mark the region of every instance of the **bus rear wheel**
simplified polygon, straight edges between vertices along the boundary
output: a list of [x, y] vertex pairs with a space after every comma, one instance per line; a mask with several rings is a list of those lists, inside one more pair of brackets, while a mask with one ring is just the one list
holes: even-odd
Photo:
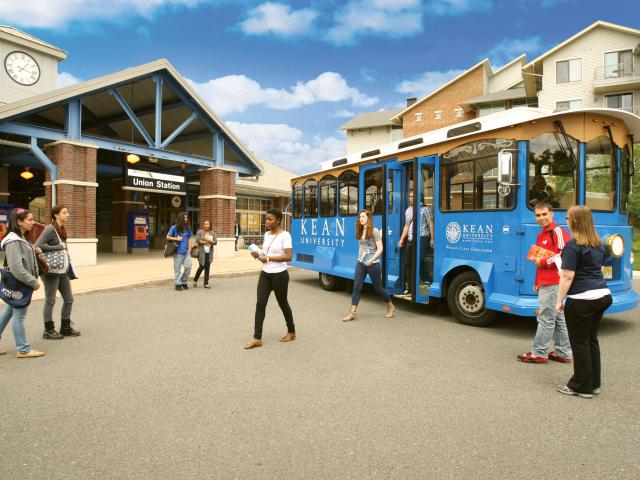
[[319, 283], [321, 287], [325, 290], [330, 291], [335, 291], [341, 288], [342, 284], [341, 279], [332, 275], [327, 274], [323, 273], [319, 273]]
[[490, 325], [495, 320], [496, 312], [487, 309], [485, 303], [485, 292], [482, 283], [475, 272], [465, 271], [456, 276], [448, 287], [447, 296], [447, 301], [450, 311], [459, 322], [466, 325], [482, 327]]

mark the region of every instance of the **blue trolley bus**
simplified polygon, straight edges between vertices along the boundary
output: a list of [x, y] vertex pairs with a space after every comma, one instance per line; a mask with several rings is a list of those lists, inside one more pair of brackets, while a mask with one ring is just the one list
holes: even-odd
[[[554, 206], [556, 222], [566, 227], [565, 210], [576, 204], [589, 205], [609, 255], [603, 270], [614, 298], [609, 313], [634, 309], [639, 298], [632, 288], [632, 229], [629, 225], [627, 207], [633, 172], [633, 139], [640, 134], [640, 117], [620, 110], [601, 109], [555, 112], [533, 108], [516, 108], [395, 142], [324, 163], [321, 171], [292, 179], [292, 210], [293, 266], [319, 272], [319, 285], [328, 290], [337, 290], [353, 278], [356, 261], [355, 221], [358, 210], [365, 208], [373, 211], [375, 224], [383, 233], [383, 280], [389, 292], [415, 302], [427, 303], [434, 298], [445, 300], [451, 312], [461, 323], [478, 326], [490, 324], [498, 312], [534, 317], [539, 306], [533, 287], [536, 265], [525, 259], [540, 230], [531, 211], [541, 197]], [[398, 248], [411, 189], [413, 193], [413, 213], [429, 207], [434, 223], [434, 249], [427, 248], [425, 242], [415, 241], [409, 278], [405, 278], [404, 249]], [[417, 240], [424, 231], [423, 216], [415, 213], [412, 237]]]

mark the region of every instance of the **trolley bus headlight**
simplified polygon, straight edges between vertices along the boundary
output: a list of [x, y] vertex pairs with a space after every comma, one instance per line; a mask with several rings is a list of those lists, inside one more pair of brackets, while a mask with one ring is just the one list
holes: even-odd
[[615, 258], [620, 258], [624, 253], [624, 240], [622, 236], [618, 234], [615, 234], [608, 236], [605, 242], [605, 247], [608, 254]]

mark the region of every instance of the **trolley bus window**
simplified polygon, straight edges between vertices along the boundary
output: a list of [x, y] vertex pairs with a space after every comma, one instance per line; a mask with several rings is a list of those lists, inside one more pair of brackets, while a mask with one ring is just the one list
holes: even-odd
[[[577, 172], [573, 164], [571, 153], [567, 149], [567, 143], [561, 133], [555, 132], [542, 134], [530, 140], [528, 152], [528, 173], [527, 198], [529, 208], [534, 208], [536, 203], [543, 201], [550, 203], [554, 208], [567, 209], [577, 203]], [[573, 158], [578, 158], [578, 141], [567, 135], [566, 138], [573, 152]]]
[[351, 170], [343, 171], [338, 178], [339, 198], [339, 214], [342, 216], [356, 215], [358, 211], [358, 177], [357, 173]]
[[615, 157], [610, 139], [606, 136], [599, 136], [588, 142], [586, 146], [586, 176], [585, 180], [586, 196], [586, 205], [593, 210], [601, 210], [609, 211], [614, 210], [616, 205], [617, 181], [617, 175]]
[[364, 208], [370, 210], [374, 214], [384, 214], [384, 172], [383, 168], [375, 168], [364, 173], [365, 194], [364, 199]]
[[631, 159], [629, 145], [625, 145], [625, 146], [621, 153], [622, 181], [621, 188], [620, 209], [622, 213], [626, 213], [628, 210], [628, 201], [631, 189], [631, 164], [630, 166]]
[[302, 217], [303, 211], [303, 186], [300, 184], [296, 184], [293, 189], [293, 217], [298, 218]]
[[304, 217], [316, 217], [318, 212], [317, 201], [317, 182], [314, 180], [307, 180], [304, 185]]
[[327, 175], [321, 179], [319, 183], [320, 195], [320, 217], [332, 217], [336, 215], [337, 179], [332, 175]]
[[[499, 195], [497, 178], [498, 164], [498, 151], [505, 149], [516, 149], [516, 140], [504, 139], [486, 139], [481, 141], [471, 142], [455, 148], [442, 155], [440, 208], [444, 211], [467, 210], [480, 210], [511, 209], [515, 207], [515, 195], [512, 193], [506, 196]], [[513, 170], [516, 170], [517, 155], [513, 155]]]

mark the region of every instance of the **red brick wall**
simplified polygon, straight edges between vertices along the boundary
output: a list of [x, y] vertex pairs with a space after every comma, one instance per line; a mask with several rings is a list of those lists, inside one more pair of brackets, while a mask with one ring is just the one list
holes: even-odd
[[[200, 217], [201, 221], [210, 219], [217, 235], [221, 237], [234, 237], [235, 211], [236, 200], [222, 198], [200, 198]], [[215, 167], [200, 171], [200, 196], [219, 195], [230, 196], [235, 197], [235, 172], [221, 169]]]
[[[70, 238], [96, 238], [96, 187], [61, 184], [56, 184], [56, 203], [67, 207], [71, 216], [67, 229]], [[45, 148], [45, 153], [51, 161], [57, 165], [58, 180], [71, 180], [96, 183], [96, 165], [97, 149], [89, 147], [85, 147], [67, 143], [59, 143]], [[47, 209], [51, 209], [51, 186], [46, 186], [45, 191], [45, 197]], [[50, 173], [46, 171], [46, 180], [50, 181]]]
[[[408, 137], [476, 118], [476, 112], [463, 112], [462, 117], [455, 117], [455, 108], [461, 108], [460, 102], [484, 94], [484, 79], [483, 66], [481, 65], [436, 94], [421, 103], [417, 104], [403, 115], [403, 136]], [[442, 111], [442, 119], [436, 121], [434, 111]], [[416, 122], [416, 116], [418, 112], [422, 113], [422, 121]]]

